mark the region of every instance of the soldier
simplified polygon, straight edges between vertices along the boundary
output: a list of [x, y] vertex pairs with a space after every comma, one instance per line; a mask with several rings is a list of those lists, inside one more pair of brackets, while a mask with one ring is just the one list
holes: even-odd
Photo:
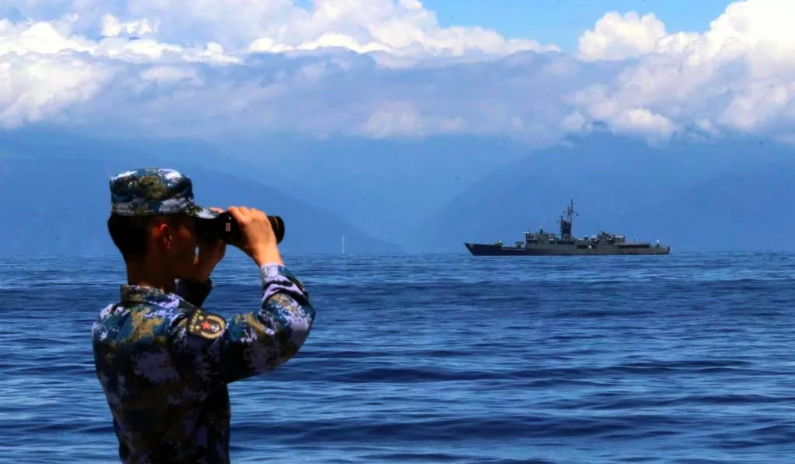
[[261, 307], [256, 311], [235, 315], [230, 320], [201, 308], [213, 285], [209, 275], [225, 254], [225, 244], [201, 242], [194, 229], [196, 221], [214, 218], [220, 212], [195, 205], [190, 179], [176, 171], [164, 169], [143, 169], [124, 173], [110, 179], [112, 206], [107, 229], [125, 261], [128, 283], [121, 286], [121, 301], [102, 310], [91, 331], [96, 371], [112, 413], [114, 430], [119, 442], [119, 457], [123, 463], [229, 463], [230, 405], [227, 384], [270, 371], [294, 357], [308, 336], [316, 314], [303, 286], [283, 264], [269, 220], [262, 211], [236, 206], [228, 209], [240, 225], [242, 238], [235, 245], [252, 258], [260, 270], [262, 282]]

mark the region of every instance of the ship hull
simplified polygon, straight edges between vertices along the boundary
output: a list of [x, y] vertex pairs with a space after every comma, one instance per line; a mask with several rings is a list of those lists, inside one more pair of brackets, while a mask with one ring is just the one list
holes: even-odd
[[590, 247], [581, 247], [574, 244], [535, 245], [530, 247], [508, 247], [497, 245], [465, 243], [466, 248], [475, 256], [567, 256], [610, 255], [666, 255], [670, 253], [670, 247], [658, 247], [640, 244], [628, 244], [622, 245], [600, 244]]

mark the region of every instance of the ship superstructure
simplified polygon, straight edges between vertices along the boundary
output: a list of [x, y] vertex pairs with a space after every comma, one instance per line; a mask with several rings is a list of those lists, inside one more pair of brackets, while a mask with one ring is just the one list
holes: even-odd
[[570, 204], [559, 220], [560, 230], [559, 235], [540, 229], [536, 232], [525, 231], [523, 241], [518, 241], [512, 246], [504, 246], [500, 240], [492, 244], [465, 243], [466, 248], [474, 255], [481, 256], [524, 255], [660, 255], [669, 254], [671, 246], [662, 246], [658, 241], [654, 246], [647, 242], [627, 242], [625, 236], [612, 234], [602, 231], [596, 235], [575, 238], [572, 233], [572, 228], [574, 216], [578, 215], [574, 209], [574, 200]]

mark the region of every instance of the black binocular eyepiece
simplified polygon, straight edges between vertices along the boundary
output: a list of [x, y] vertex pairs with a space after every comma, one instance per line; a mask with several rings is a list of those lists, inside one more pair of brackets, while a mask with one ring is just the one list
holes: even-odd
[[[195, 221], [195, 228], [198, 235], [205, 240], [210, 240], [221, 239], [226, 243], [235, 242], [239, 240], [241, 236], [239, 224], [232, 214], [228, 212], [225, 212], [213, 219], [200, 219]], [[267, 216], [271, 225], [275, 235], [278, 244], [283, 240], [285, 228], [283, 219], [278, 216]]]

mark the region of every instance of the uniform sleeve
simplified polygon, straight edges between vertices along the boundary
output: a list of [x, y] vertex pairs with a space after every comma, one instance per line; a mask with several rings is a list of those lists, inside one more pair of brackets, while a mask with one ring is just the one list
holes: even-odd
[[299, 350], [309, 335], [315, 316], [315, 311], [310, 302], [308, 294], [299, 280], [285, 266], [272, 264], [261, 266], [262, 288], [261, 306], [257, 311], [239, 314], [227, 319], [199, 308], [176, 324], [172, 333], [172, 351], [181, 376], [204, 385], [233, 382], [270, 371], [291, 359]]

